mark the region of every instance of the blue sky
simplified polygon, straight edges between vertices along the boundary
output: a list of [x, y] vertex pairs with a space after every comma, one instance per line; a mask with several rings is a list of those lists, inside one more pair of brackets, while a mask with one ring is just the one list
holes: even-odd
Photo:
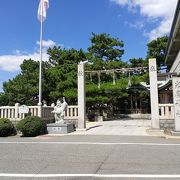
[[[146, 44], [151, 40], [169, 33], [177, 1], [178, 0], [49, 0], [49, 8], [47, 12], [47, 20], [43, 23], [44, 27], [43, 39], [44, 44], [43, 51], [43, 59], [47, 61], [46, 49], [54, 45], [61, 45], [66, 48], [73, 48], [78, 49], [83, 48], [85, 51], [90, 44], [89, 38], [92, 32], [99, 33], [107, 33], [114, 37], [124, 41], [125, 47], [124, 46], [125, 53], [122, 58], [125, 62], [131, 58], [145, 57], [147, 49]], [[35, 60], [39, 60], [39, 44], [40, 24], [37, 18], [37, 12], [39, 0], [2, 0], [0, 8], [0, 40], [1, 44], [0, 53], [0, 91], [2, 91], [2, 83], [16, 76], [19, 72], [19, 66], [23, 60], [31, 58]]]

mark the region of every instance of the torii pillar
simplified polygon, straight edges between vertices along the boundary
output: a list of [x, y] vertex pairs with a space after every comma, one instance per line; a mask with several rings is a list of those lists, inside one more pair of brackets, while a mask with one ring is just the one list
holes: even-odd
[[85, 92], [85, 63], [87, 62], [80, 62], [78, 65], [78, 129], [81, 130], [86, 130], [86, 121], [85, 117], [86, 113], [86, 109]]
[[149, 59], [149, 70], [150, 86], [150, 91], [151, 107], [151, 128], [154, 129], [158, 129], [160, 128], [159, 115], [158, 95], [157, 78], [157, 70], [156, 59]]

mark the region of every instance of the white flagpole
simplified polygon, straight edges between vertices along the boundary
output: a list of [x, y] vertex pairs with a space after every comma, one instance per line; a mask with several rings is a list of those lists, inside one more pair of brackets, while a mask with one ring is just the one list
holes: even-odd
[[38, 113], [41, 118], [42, 115], [41, 107], [42, 105], [42, 47], [43, 43], [42, 45], [43, 33], [43, 6], [42, 2], [43, 4], [43, 0], [41, 0], [41, 12], [40, 27], [40, 54], [39, 69], [39, 101], [38, 105], [40, 106], [39, 109], [39, 113]]

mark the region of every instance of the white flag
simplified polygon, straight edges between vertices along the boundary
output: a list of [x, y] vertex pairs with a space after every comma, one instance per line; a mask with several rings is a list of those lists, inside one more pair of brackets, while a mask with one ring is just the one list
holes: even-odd
[[42, 17], [42, 22], [45, 21], [46, 17], [46, 12], [49, 7], [49, 0], [40, 0], [38, 11], [38, 19], [40, 22]]

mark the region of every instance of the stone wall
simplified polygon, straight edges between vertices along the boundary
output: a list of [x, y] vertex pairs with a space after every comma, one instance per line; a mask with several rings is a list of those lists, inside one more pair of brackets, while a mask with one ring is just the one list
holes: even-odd
[[169, 121], [169, 119], [163, 120], [160, 119], [160, 129], [165, 129], [163, 130], [169, 129], [170, 130], [174, 130], [175, 127], [174, 120], [170, 119]]

